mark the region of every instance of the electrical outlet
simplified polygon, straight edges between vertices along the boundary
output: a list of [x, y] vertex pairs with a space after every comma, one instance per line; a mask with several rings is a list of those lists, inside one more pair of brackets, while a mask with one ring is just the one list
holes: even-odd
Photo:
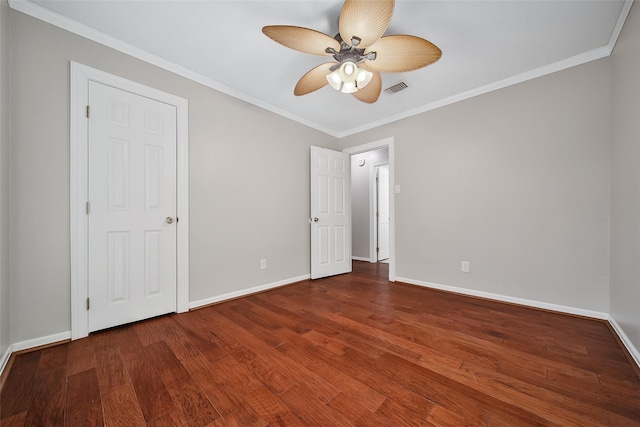
[[262, 270], [267, 269], [267, 260], [265, 259], [261, 259], [260, 262], [260, 267]]
[[469, 273], [470, 269], [470, 265], [468, 261], [462, 261], [461, 266], [461, 271], [467, 273]]

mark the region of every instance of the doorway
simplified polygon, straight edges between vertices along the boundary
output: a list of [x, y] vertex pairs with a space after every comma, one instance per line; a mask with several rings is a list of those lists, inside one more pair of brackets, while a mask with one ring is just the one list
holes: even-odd
[[376, 218], [378, 196], [375, 181], [377, 173], [381, 166], [388, 166], [388, 219], [388, 256], [384, 255], [389, 262], [389, 281], [395, 281], [395, 234], [394, 196], [399, 190], [394, 181], [394, 137], [381, 140], [345, 149], [342, 151], [351, 155], [352, 177], [352, 256], [353, 260], [375, 263], [379, 260], [378, 247], [378, 222]]
[[[170, 274], [175, 278], [174, 302], [172, 311], [181, 312], [188, 311], [189, 286], [188, 253], [189, 218], [188, 211], [188, 131], [187, 100], [77, 63], [71, 62], [70, 101], [70, 230], [71, 252], [71, 338], [76, 339], [87, 336], [89, 332], [89, 312], [90, 308], [89, 293], [90, 266], [89, 259], [89, 216], [91, 212], [89, 180], [89, 127], [88, 123], [90, 115], [89, 92], [90, 85], [97, 84], [116, 89], [129, 94], [161, 102], [175, 109], [175, 161], [175, 169], [176, 191], [172, 197], [175, 201], [175, 224], [169, 224], [169, 219], [173, 221], [173, 217], [166, 218], [164, 224], [175, 228], [174, 272]], [[144, 122], [151, 128], [159, 123], [151, 113]], [[146, 233], [149, 238], [147, 248], [153, 248], [153, 233]], [[152, 279], [157, 271], [148, 269], [142, 272]], [[154, 169], [145, 166], [147, 172]], [[120, 185], [122, 180], [113, 180]], [[119, 245], [125, 254], [124, 245]], [[153, 294], [156, 290], [152, 289], [149, 293]], [[116, 268], [113, 272], [122, 272]], [[155, 252], [147, 251], [150, 255]], [[160, 284], [157, 280], [151, 281]]]

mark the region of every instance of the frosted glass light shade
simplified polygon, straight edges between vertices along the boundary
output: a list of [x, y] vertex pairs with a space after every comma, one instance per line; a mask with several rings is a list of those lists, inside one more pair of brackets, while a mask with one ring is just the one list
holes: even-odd
[[343, 63], [339, 69], [339, 73], [341, 78], [343, 82], [351, 82], [356, 80], [358, 73], [358, 68], [355, 63], [348, 61]]
[[358, 87], [357, 87], [355, 82], [344, 82], [341, 91], [343, 93], [353, 93], [358, 91]]
[[369, 71], [362, 68], [359, 68], [359, 70], [358, 75], [356, 79], [357, 85], [359, 89], [362, 89], [369, 84], [373, 77], [373, 73]]
[[329, 84], [336, 90], [341, 90], [342, 82], [342, 81], [338, 72], [338, 70], [333, 71], [333, 72], [326, 75], [326, 78]]
[[363, 88], [372, 80], [373, 74], [369, 71], [358, 67], [354, 62], [346, 61], [337, 69], [331, 73], [327, 74], [326, 78], [328, 82], [335, 90], [339, 90], [343, 93], [353, 93]]

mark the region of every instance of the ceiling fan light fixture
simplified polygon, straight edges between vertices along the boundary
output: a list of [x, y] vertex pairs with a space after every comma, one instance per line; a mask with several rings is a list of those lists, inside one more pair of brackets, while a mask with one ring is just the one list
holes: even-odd
[[354, 93], [363, 88], [372, 80], [373, 74], [369, 71], [358, 67], [357, 64], [351, 61], [345, 61], [338, 69], [326, 75], [327, 82], [335, 89], [344, 93]]
[[439, 60], [443, 52], [434, 44], [417, 36], [403, 35], [394, 35], [384, 36], [392, 17], [396, 0], [345, 0], [339, 19], [339, 32], [333, 37], [318, 31], [308, 28], [284, 25], [265, 26], [262, 30], [265, 35], [277, 42], [292, 49], [311, 54], [323, 56], [332, 56], [335, 62], [329, 62], [319, 65], [303, 75], [294, 88], [294, 95], [298, 96], [308, 94], [329, 84], [337, 91], [353, 94], [357, 100], [370, 104], [378, 100], [382, 87], [381, 72], [398, 73], [412, 71], [429, 65]]

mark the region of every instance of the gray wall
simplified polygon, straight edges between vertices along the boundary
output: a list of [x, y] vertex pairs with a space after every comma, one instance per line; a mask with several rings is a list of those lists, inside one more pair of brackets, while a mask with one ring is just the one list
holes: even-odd
[[0, 358], [4, 355], [11, 343], [10, 338], [10, 309], [8, 244], [9, 240], [9, 164], [9, 64], [9, 9], [6, 0], [0, 0]]
[[[370, 214], [371, 198], [370, 188], [372, 184], [371, 179], [372, 170], [375, 164], [388, 163], [388, 148], [381, 149], [354, 155], [351, 158], [351, 186], [352, 208], [352, 256], [363, 258], [370, 259], [370, 236], [371, 218]], [[360, 167], [357, 162], [361, 159], [365, 160], [364, 166]]]
[[[188, 99], [189, 103], [190, 184], [190, 301], [197, 301], [252, 287], [309, 274], [309, 145], [337, 148], [337, 139], [130, 57], [17, 12], [11, 11], [12, 60], [11, 65], [12, 104], [11, 261], [11, 338], [14, 343], [70, 330], [69, 185], [69, 61], [73, 60]], [[260, 270], [258, 261], [267, 257], [269, 269]]]
[[640, 6], [636, 3], [631, 10], [611, 58], [612, 68], [612, 168], [611, 191], [611, 259], [610, 303], [610, 314], [636, 348], [640, 351]]
[[[513, 86], [342, 139], [340, 145], [345, 148], [389, 137], [395, 137], [395, 185], [401, 185], [402, 192], [395, 195], [396, 277], [456, 287], [602, 313], [609, 311], [609, 277], [610, 69], [608, 60], [604, 59]], [[460, 272], [462, 260], [470, 262], [470, 273]]]
[[[609, 312], [636, 346], [640, 348], [640, 266], [640, 46], [640, 12], [636, 4], [630, 14], [613, 56], [491, 93], [342, 139], [342, 149], [388, 137], [395, 137], [396, 184], [402, 184], [402, 193], [396, 195], [396, 276], [599, 312]], [[71, 59], [186, 98], [190, 102], [191, 302], [309, 273], [308, 208], [308, 147], [312, 144], [337, 149], [338, 140], [14, 11], [8, 11], [4, 0], [0, 2], [0, 355], [8, 344], [69, 331], [69, 197], [68, 64]], [[471, 263], [471, 273], [459, 272], [462, 259]], [[268, 258], [269, 270], [260, 271], [258, 259]], [[8, 66], [8, 39], [11, 43], [11, 62]], [[9, 106], [12, 127], [9, 141]]]

